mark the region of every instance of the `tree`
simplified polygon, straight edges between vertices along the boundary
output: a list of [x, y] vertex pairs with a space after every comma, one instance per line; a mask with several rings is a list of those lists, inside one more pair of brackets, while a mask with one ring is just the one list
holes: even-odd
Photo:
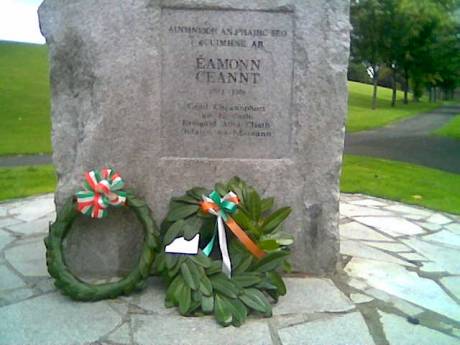
[[377, 0], [353, 0], [351, 4], [351, 20], [353, 28], [351, 36], [351, 52], [352, 58], [367, 65], [369, 73], [372, 79], [373, 85], [372, 110], [376, 108], [377, 91], [380, 66], [383, 64], [382, 52], [383, 44], [383, 12], [381, 2]]

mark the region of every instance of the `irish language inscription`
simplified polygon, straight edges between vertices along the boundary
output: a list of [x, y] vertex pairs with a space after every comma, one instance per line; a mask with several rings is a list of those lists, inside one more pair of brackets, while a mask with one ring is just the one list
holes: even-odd
[[289, 155], [292, 126], [290, 116], [292, 77], [292, 54], [293, 27], [291, 14], [282, 12], [191, 10], [174, 9], [162, 9], [162, 112], [161, 117], [163, 152], [165, 156], [185, 157], [234, 158], [283, 158]]

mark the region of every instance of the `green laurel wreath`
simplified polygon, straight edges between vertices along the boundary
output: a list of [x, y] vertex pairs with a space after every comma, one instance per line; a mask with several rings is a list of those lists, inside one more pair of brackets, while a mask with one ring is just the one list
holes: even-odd
[[128, 294], [135, 289], [143, 287], [145, 280], [149, 277], [155, 254], [159, 247], [158, 230], [155, 223], [152, 219], [150, 210], [144, 201], [139, 199], [131, 192], [127, 190], [127, 197], [126, 206], [132, 210], [142, 225], [144, 230], [144, 244], [140, 258], [135, 268], [125, 277], [121, 280], [113, 283], [99, 284], [96, 285], [85, 282], [76, 277], [68, 268], [63, 257], [63, 248], [62, 244], [72, 225], [76, 218], [82, 214], [77, 210], [75, 198], [71, 197], [67, 200], [62, 208], [57, 215], [56, 221], [50, 225], [49, 234], [45, 239], [47, 264], [49, 274], [55, 279], [55, 286], [60, 289], [62, 293], [76, 300], [85, 301], [95, 301], [110, 298], [114, 298], [123, 294]]
[[193, 188], [184, 195], [171, 200], [168, 213], [161, 226], [162, 240], [162, 250], [155, 261], [154, 270], [162, 276], [168, 286], [165, 301], [166, 307], [178, 306], [180, 314], [186, 316], [208, 314], [214, 314], [218, 323], [224, 326], [232, 325], [237, 327], [243, 324], [250, 312], [269, 318], [272, 314], [271, 301], [277, 302], [279, 297], [286, 294], [286, 287], [279, 272], [283, 268], [290, 271], [290, 265], [286, 259], [289, 254], [289, 247], [293, 242], [293, 238], [282, 232], [280, 226], [292, 211], [287, 206], [271, 213], [274, 203], [274, 198], [261, 198], [255, 189], [237, 177], [233, 177], [227, 184], [217, 183], [214, 188], [222, 197], [231, 190], [241, 199], [236, 212], [231, 217], [240, 225], [257, 245], [268, 254], [259, 260], [252, 256], [233, 235], [227, 235], [232, 266], [232, 279], [221, 273], [222, 262], [214, 257], [207, 257], [200, 249], [197, 255], [168, 254], [163, 249], [176, 238], [182, 236], [187, 240], [194, 238], [196, 234], [200, 233], [200, 248], [212, 238], [215, 227], [216, 217], [205, 213], [199, 208], [202, 195], [208, 195], [210, 191], [200, 187]]

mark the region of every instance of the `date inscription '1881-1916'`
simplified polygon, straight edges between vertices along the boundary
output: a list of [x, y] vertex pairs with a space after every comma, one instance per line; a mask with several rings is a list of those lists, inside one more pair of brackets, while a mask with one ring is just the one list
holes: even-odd
[[162, 9], [162, 38], [163, 42], [162, 71], [162, 111], [161, 116], [163, 155], [175, 157], [242, 158], [285, 158], [290, 154], [291, 126], [290, 113], [292, 78], [292, 55], [293, 25], [290, 13], [280, 12]]

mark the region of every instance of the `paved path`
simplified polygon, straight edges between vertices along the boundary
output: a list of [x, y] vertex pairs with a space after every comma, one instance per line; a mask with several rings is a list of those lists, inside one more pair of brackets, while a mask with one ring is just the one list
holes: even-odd
[[460, 141], [430, 135], [433, 131], [441, 127], [450, 120], [457, 114], [460, 114], [460, 106], [446, 106], [432, 112], [414, 117], [385, 127], [373, 130], [350, 134], [346, 136], [345, 145], [345, 153], [377, 157], [407, 162], [443, 170], [455, 173], [460, 173]]
[[43, 241], [49, 221], [55, 217], [51, 194], [0, 204], [0, 345], [7, 345], [78, 345], [82, 344], [115, 345], [209, 344], [340, 345], [460, 345], [460, 217], [361, 195], [343, 194], [341, 200], [340, 234], [343, 268], [333, 277], [286, 277], [288, 292], [274, 308], [274, 317], [267, 319], [253, 317], [240, 328], [221, 328], [211, 317], [189, 318], [181, 317], [176, 310], [164, 308], [164, 289], [156, 277], [149, 279], [146, 290], [131, 296], [93, 303], [79, 303], [62, 296], [54, 287], [47, 273]]
[[40, 155], [30, 155], [8, 156], [0, 156], [0, 167], [11, 167], [22, 166], [37, 165], [41, 165], [52, 164], [52, 160], [51, 155], [45, 154]]

